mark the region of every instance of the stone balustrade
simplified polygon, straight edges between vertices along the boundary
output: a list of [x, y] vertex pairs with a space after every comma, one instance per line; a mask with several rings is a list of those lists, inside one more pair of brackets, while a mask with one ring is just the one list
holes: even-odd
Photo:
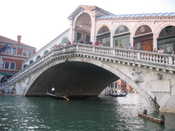
[[22, 77], [24, 74], [30, 72], [36, 68], [39, 68], [43, 63], [48, 61], [51, 59], [56, 56], [62, 55], [66, 56], [67, 52], [69, 54], [83, 53], [81, 54], [94, 55], [103, 58], [103, 57], [107, 58], [106, 57], [118, 60], [119, 59], [127, 62], [129, 59], [130, 63], [132, 61], [139, 63], [141, 65], [145, 63], [151, 67], [152, 65], [160, 67], [163, 66], [163, 67], [166, 66], [167, 68], [167, 70], [171, 70], [175, 71], [175, 55], [167, 54], [160, 53], [156, 52], [143, 51], [130, 49], [114, 48], [105, 47], [101, 46], [88, 45], [82, 44], [77, 44], [73, 45], [70, 45], [62, 47], [56, 47], [53, 49], [46, 55], [42, 57], [41, 58], [22, 70], [15, 74], [8, 82], [13, 81], [19, 77], [20, 76]]

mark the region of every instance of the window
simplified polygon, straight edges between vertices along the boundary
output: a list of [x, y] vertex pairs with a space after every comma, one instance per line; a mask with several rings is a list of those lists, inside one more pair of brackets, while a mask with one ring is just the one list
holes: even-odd
[[16, 48], [13, 48], [13, 55], [16, 55]]
[[110, 32], [107, 26], [103, 26], [98, 32], [97, 35], [97, 39], [96, 37], [97, 41], [98, 42], [99, 42], [103, 44], [103, 46], [111, 47], [110, 46]]
[[32, 55], [32, 51], [28, 51], [28, 57], [31, 57]]
[[23, 68], [25, 68], [29, 65], [25, 64], [24, 63]]
[[10, 69], [15, 69], [16, 67], [16, 65], [13, 61], [10, 66]]
[[50, 52], [47, 50], [45, 51], [44, 52], [44, 56], [45, 56]]
[[28, 63], [32, 64], [33, 62], [33, 60], [29, 60], [31, 61]]
[[4, 64], [4, 68], [7, 69], [9, 68], [9, 62], [5, 62]]
[[9, 55], [13, 53], [11, 53], [11, 48], [9, 47], [8, 46], [5, 50], [5, 53]]
[[37, 56], [36, 59], [36, 61], [40, 59], [41, 57], [42, 56]]
[[27, 56], [26, 52], [23, 52], [23, 56]]

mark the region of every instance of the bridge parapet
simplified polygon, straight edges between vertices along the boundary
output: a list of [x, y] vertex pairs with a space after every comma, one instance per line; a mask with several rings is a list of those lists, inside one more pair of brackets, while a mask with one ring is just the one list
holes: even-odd
[[165, 54], [156, 52], [152, 52], [136, 50], [131, 49], [115, 48], [111, 48], [107, 47], [90, 45], [80, 44], [77, 44], [73, 45], [69, 45], [62, 47], [56, 47], [50, 51], [47, 55], [42, 57], [37, 61], [33, 63], [29, 66], [17, 73], [10, 79], [9, 79], [8, 83], [12, 83], [12, 82], [25, 76], [35, 70], [42, 67], [50, 61], [57, 57], [65, 57], [62, 59], [67, 59], [66, 57], [74, 56], [85, 57], [89, 56], [88, 57], [102, 60], [111, 62], [126, 63], [129, 65], [140, 66], [138, 67], [143, 66], [153, 69], [153, 68], [157, 70], [168, 71], [172, 73], [175, 72], [175, 55], [169, 54]]

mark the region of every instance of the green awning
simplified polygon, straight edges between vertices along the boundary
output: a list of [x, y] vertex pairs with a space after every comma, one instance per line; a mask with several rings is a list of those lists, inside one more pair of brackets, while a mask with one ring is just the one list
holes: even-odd
[[4, 72], [0, 72], [1, 75], [6, 76], [10, 76], [14, 74], [15, 73]]

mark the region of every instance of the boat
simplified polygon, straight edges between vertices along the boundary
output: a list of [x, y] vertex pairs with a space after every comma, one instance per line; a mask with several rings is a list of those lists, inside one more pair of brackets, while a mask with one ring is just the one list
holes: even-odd
[[114, 90], [110, 92], [109, 95], [109, 96], [116, 97], [125, 97], [127, 94], [128, 93], [120, 90]]
[[59, 96], [48, 92], [46, 93], [48, 97], [49, 96], [52, 97], [56, 99], [60, 99], [68, 101], [70, 101], [70, 99], [68, 97], [64, 96]]
[[138, 116], [145, 119], [153, 122], [156, 123], [163, 125], [165, 124], [165, 119], [163, 115], [161, 118], [161, 119], [156, 118], [149, 115], [142, 113], [144, 114], [140, 114], [139, 112]]

